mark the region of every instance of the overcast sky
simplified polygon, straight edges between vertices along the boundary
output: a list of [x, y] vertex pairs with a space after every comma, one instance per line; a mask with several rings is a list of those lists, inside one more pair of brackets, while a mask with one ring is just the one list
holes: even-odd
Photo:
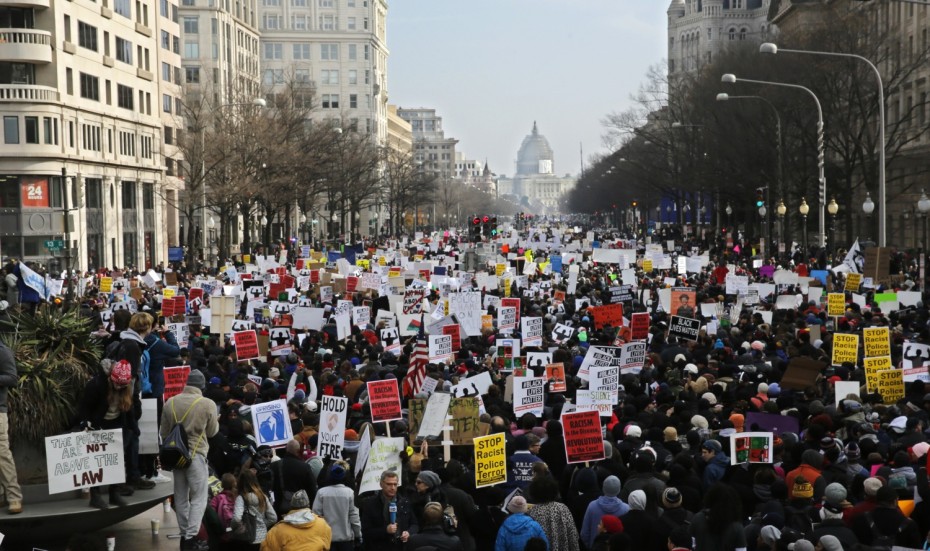
[[442, 118], [445, 134], [460, 140], [456, 148], [470, 159], [487, 160], [495, 173], [513, 175], [517, 151], [524, 137], [531, 132], [534, 119], [555, 152], [555, 172], [577, 174], [580, 167], [579, 147], [583, 146], [585, 161], [592, 154], [602, 150], [600, 121], [608, 112], [625, 110], [650, 66], [666, 58], [666, 0], [390, 0], [388, 15], [388, 102], [403, 107], [434, 107]]

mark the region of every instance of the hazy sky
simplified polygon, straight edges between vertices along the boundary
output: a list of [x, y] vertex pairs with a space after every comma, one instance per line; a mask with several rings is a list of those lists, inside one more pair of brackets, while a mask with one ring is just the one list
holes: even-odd
[[585, 163], [591, 154], [602, 150], [600, 121], [608, 112], [625, 110], [650, 66], [666, 59], [666, 0], [390, 0], [388, 15], [388, 102], [404, 107], [434, 107], [442, 118], [445, 134], [460, 140], [456, 148], [471, 159], [487, 159], [493, 172], [512, 176], [521, 140], [531, 131], [534, 119], [554, 150], [556, 174], [578, 174], [580, 166], [579, 146], [583, 144]]

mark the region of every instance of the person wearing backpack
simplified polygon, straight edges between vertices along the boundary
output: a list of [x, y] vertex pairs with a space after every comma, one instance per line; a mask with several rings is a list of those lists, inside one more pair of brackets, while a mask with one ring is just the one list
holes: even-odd
[[921, 548], [923, 540], [915, 522], [904, 515], [898, 508], [898, 496], [895, 490], [886, 486], [879, 489], [876, 494], [876, 507], [872, 510], [861, 515], [853, 525], [853, 530], [860, 542], [870, 545], [872, 549], [899, 546], [906, 548]]
[[221, 526], [224, 532], [220, 539], [223, 543], [230, 541], [229, 530], [234, 513], [235, 502], [238, 495], [237, 488], [237, 479], [232, 473], [227, 473], [222, 476], [222, 491], [212, 498], [210, 502], [211, 508], [216, 512]]
[[131, 315], [128, 329], [120, 333], [120, 339], [118, 347], [114, 350], [108, 349], [108, 357], [115, 361], [125, 360], [130, 364], [133, 383], [133, 422], [135, 426], [128, 434], [128, 438], [124, 442], [126, 465], [127, 484], [136, 489], [152, 489], [156, 483], [142, 478], [139, 456], [139, 437], [138, 420], [141, 416], [141, 401], [142, 383], [141, 376], [143, 360], [143, 354], [147, 347], [144, 339], [151, 331], [154, 320], [151, 315], [144, 312]]
[[209, 439], [218, 433], [219, 428], [217, 411], [214, 403], [201, 395], [206, 385], [203, 373], [198, 370], [192, 370], [183, 391], [166, 402], [162, 414], [160, 428], [160, 436], [164, 442], [176, 424], [182, 425], [188, 441], [191, 458], [190, 462], [185, 468], [173, 470], [175, 511], [181, 536], [181, 550], [204, 550], [209, 547], [206, 543], [196, 539], [208, 500], [208, 472], [206, 456], [209, 450]]
[[[152, 331], [144, 337], [146, 348], [143, 352], [140, 369], [140, 375], [142, 386], [142, 398], [156, 398], [157, 419], [161, 418], [163, 407], [163, 397], [165, 386], [163, 369], [168, 361], [179, 357], [181, 351], [174, 333], [161, 326], [158, 331]], [[142, 475], [148, 480], [156, 482], [166, 482], [170, 480], [160, 475], [156, 466], [155, 455], [145, 455], [140, 458]]]

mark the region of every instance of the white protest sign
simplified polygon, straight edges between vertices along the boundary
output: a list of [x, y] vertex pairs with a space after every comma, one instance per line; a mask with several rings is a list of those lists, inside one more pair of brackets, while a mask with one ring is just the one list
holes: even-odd
[[354, 471], [354, 475], [357, 477], [362, 473], [367, 461], [371, 448], [371, 437], [369, 433], [369, 429], [370, 425], [366, 425], [364, 430], [360, 437], [360, 445], [357, 454]]
[[612, 365], [613, 354], [604, 351], [595, 346], [590, 346], [576, 376], [584, 380], [588, 380], [591, 368], [596, 367], [608, 366]]
[[253, 421], [254, 435], [258, 446], [267, 445], [272, 447], [285, 445], [293, 436], [291, 424], [289, 420], [286, 402], [283, 398], [274, 401], [256, 404], [251, 407]]
[[492, 381], [490, 374], [486, 371], [479, 374], [469, 377], [461, 381], [456, 385], [451, 388], [451, 394], [455, 397], [479, 396], [487, 393]]
[[383, 471], [389, 470], [397, 473], [399, 486], [402, 484], [402, 466], [400, 458], [400, 453], [405, 450], [405, 443], [403, 437], [393, 438], [380, 437], [375, 439], [371, 446], [364, 472], [357, 493], [362, 494], [366, 492], [380, 490], [380, 478]]
[[323, 395], [320, 402], [320, 418], [317, 451], [317, 455], [323, 458], [343, 459], [341, 452], [344, 447], [348, 401], [345, 397], [328, 396]]
[[543, 321], [541, 317], [521, 317], [521, 324], [522, 342], [524, 347], [543, 346]]
[[124, 483], [126, 479], [123, 451], [123, 437], [122, 430], [105, 430], [101, 431], [89, 431], [46, 437], [45, 444], [49, 494], [61, 493], [82, 488]]
[[447, 420], [448, 411], [452, 396], [446, 393], [432, 393], [429, 398], [417, 434], [417, 439], [440, 436]]
[[431, 334], [428, 336], [429, 348], [429, 363], [441, 363], [451, 360], [453, 356], [452, 343], [452, 335], [438, 334]]
[[513, 377], [513, 410], [517, 419], [528, 412], [541, 417], [543, 413], [545, 377]]
[[500, 307], [498, 311], [498, 332], [502, 335], [510, 335], [516, 327], [516, 314], [517, 310], [516, 307]]

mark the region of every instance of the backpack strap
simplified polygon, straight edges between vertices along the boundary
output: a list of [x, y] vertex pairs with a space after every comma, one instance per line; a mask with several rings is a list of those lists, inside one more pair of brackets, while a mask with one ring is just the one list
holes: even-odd
[[[183, 423], [187, 416], [198, 402], [204, 398], [201, 396], [196, 399], [188, 408], [183, 415], [179, 421], [176, 414], [175, 405], [175, 401], [171, 400], [172, 406], [172, 412], [174, 416], [176, 424]], [[196, 453], [198, 447], [202, 440], [205, 435], [205, 432], [198, 437], [197, 441], [191, 450], [191, 456], [193, 457]]]

